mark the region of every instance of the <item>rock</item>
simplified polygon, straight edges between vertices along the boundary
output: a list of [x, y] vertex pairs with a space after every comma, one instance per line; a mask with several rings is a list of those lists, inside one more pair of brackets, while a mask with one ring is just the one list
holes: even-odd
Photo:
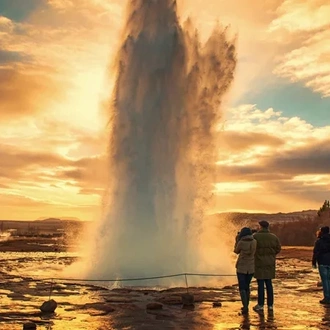
[[19, 293], [16, 293], [14, 292], [9, 294], [8, 293], [7, 297], [12, 299], [13, 300], [23, 300], [21, 299], [25, 298], [23, 294]]
[[163, 308], [163, 305], [159, 303], [155, 302], [151, 302], [153, 303], [148, 303], [146, 307], [147, 309], [152, 310], [158, 310]]
[[317, 287], [322, 287], [323, 285], [322, 286], [322, 281], [318, 281], [317, 283]]
[[128, 294], [132, 292], [132, 289], [126, 288], [114, 288], [110, 291], [115, 292], [117, 292], [123, 294]]
[[106, 302], [113, 303], [122, 303], [124, 304], [129, 303], [133, 303], [138, 301], [138, 300], [133, 298], [122, 296], [105, 296], [104, 298]]
[[36, 330], [37, 328], [36, 324], [31, 322], [29, 322], [24, 324], [23, 325], [23, 330]]
[[[106, 315], [116, 310], [110, 305], [106, 303], [86, 303], [83, 309], [93, 309], [97, 311], [99, 311], [98, 314], [99, 315]], [[92, 313], [96, 314], [94, 312], [90, 312], [90, 314]]]
[[40, 308], [40, 310], [44, 313], [52, 313], [56, 310], [57, 306], [57, 302], [55, 300], [51, 299], [51, 300], [44, 302]]
[[189, 293], [184, 293], [186, 294], [182, 294], [181, 298], [182, 302], [182, 308], [185, 309], [193, 310], [195, 308], [194, 301], [194, 297], [193, 295]]
[[162, 297], [161, 296], [158, 300], [164, 304], [173, 305], [180, 305], [182, 304], [182, 300], [181, 296], [177, 294], [175, 295], [169, 294], [171, 295], [166, 295]]
[[195, 306], [194, 304], [189, 304], [191, 305], [182, 305], [182, 309], [189, 310], [194, 310]]
[[231, 285], [233, 286], [226, 285], [228, 286], [225, 286], [221, 289], [226, 290], [234, 289], [232, 288], [235, 286]]
[[220, 301], [217, 301], [213, 302], [213, 307], [216, 308], [218, 307], [222, 307], [222, 303]]
[[147, 313], [151, 315], [154, 315], [156, 320], [170, 320], [168, 319], [174, 320], [176, 318], [174, 314], [169, 311], [161, 310], [147, 310]]
[[185, 306], [190, 306], [194, 304], [194, 296], [192, 294], [186, 293], [181, 296], [182, 300], [182, 304]]

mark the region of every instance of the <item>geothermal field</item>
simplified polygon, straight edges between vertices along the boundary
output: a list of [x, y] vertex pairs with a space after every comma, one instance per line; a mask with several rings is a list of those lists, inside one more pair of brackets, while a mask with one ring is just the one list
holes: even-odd
[[[103, 212], [99, 219], [78, 237], [64, 237], [65, 232], [54, 236], [18, 237], [11, 235], [2, 237], [0, 243], [0, 329], [7, 330], [29, 329], [76, 330], [139, 329], [143, 330], [190, 329], [330, 329], [330, 310], [319, 304], [322, 294], [317, 271], [311, 270], [311, 247], [284, 247], [277, 260], [277, 277], [274, 282], [275, 298], [274, 311], [258, 313], [252, 311], [252, 306], [256, 304], [256, 280], [252, 281], [250, 315], [241, 315], [241, 307], [234, 264], [236, 257], [233, 253], [234, 240], [239, 227], [228, 220], [211, 218], [214, 186], [217, 181], [218, 141], [218, 127], [221, 122], [225, 97], [234, 79], [237, 60], [236, 40], [230, 37], [227, 28], [217, 26], [205, 42], [201, 42], [198, 31], [191, 20], [182, 23], [178, 17], [175, 0], [131, 0], [128, 5], [126, 19], [118, 51], [110, 74], [115, 82], [107, 109], [107, 167], [106, 190], [103, 197]], [[45, 303], [55, 305], [50, 311], [40, 307]]]
[[[330, 310], [318, 303], [322, 296], [321, 288], [317, 287], [318, 275], [316, 271], [312, 271], [310, 265], [311, 248], [284, 248], [277, 260], [278, 264], [277, 278], [274, 282], [275, 294], [275, 307], [273, 312], [256, 313], [251, 310], [256, 303], [256, 281], [252, 281], [251, 303], [249, 316], [240, 315], [241, 303], [235, 277], [229, 278], [218, 277], [210, 287], [195, 287], [188, 285], [192, 277], [187, 276], [188, 290], [184, 276], [176, 279], [176, 286], [172, 288], [170, 281], [161, 288], [153, 280], [141, 281], [139, 287], [129, 287], [124, 283], [104, 281], [92, 282], [60, 279], [63, 269], [80, 257], [78, 252], [72, 252], [72, 248], [50, 240], [31, 240], [29, 246], [34, 252], [18, 252], [23, 246], [21, 242], [12, 242], [6, 246], [2, 243], [0, 255], [2, 262], [0, 273], [1, 285], [0, 330], [21, 330], [26, 323], [33, 322], [40, 329], [62, 330], [67, 329], [91, 330], [112, 329], [161, 329], [273, 329], [328, 329], [330, 325]], [[41, 313], [40, 306], [50, 299], [54, 299], [58, 305], [54, 313]], [[181, 296], [188, 292], [194, 296], [194, 307], [183, 308]], [[56, 248], [57, 252], [50, 251], [51, 247]], [[10, 252], [3, 251], [10, 248]], [[70, 248], [71, 252], [65, 250]]]

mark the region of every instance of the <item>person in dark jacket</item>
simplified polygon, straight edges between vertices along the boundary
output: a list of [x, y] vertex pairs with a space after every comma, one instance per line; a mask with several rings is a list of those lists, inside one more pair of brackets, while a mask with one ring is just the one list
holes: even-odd
[[324, 298], [319, 302], [322, 304], [330, 304], [330, 240], [329, 227], [324, 225], [320, 230], [318, 237], [315, 243], [313, 251], [312, 265], [315, 269], [318, 266], [319, 273], [321, 278], [323, 288], [323, 292]]
[[263, 311], [264, 306], [265, 294], [265, 287], [266, 285], [267, 298], [267, 302], [268, 310], [272, 311], [273, 309], [274, 297], [272, 281], [275, 277], [276, 263], [276, 256], [281, 250], [281, 245], [278, 237], [269, 231], [269, 223], [266, 221], [260, 221], [259, 223], [260, 227], [259, 231], [253, 235], [257, 242], [257, 246], [255, 256], [255, 272], [254, 276], [257, 280], [258, 288], [258, 304], [252, 308], [256, 311]]
[[236, 264], [236, 268], [239, 287], [240, 294], [242, 303], [242, 314], [248, 314], [248, 309], [250, 297], [250, 285], [254, 272], [254, 257], [257, 243], [253, 237], [252, 232], [250, 228], [244, 227], [240, 232], [236, 238], [236, 242], [234, 252], [239, 255]]

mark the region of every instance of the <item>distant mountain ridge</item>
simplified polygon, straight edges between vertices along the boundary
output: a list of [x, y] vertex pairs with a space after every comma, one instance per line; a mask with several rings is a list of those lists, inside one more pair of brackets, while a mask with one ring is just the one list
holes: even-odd
[[233, 212], [229, 212], [217, 213], [216, 215], [221, 217], [225, 217], [231, 220], [235, 223], [240, 223], [245, 221], [250, 223], [253, 222], [258, 222], [262, 220], [265, 220], [271, 223], [274, 222], [278, 223], [279, 222], [291, 222], [310, 219], [314, 219], [317, 215], [317, 210], [301, 210], [303, 211], [298, 211], [286, 213], [279, 212], [277, 213], [253, 213]]
[[[220, 224], [233, 224], [236, 229], [242, 226], [257, 227], [260, 220], [266, 220], [271, 224], [272, 230], [278, 234], [286, 245], [293, 245], [290, 243], [301, 244], [309, 244], [314, 238], [314, 232], [319, 224], [314, 221], [317, 219], [318, 210], [305, 210], [286, 213], [279, 212], [270, 214], [266, 213], [254, 213], [232, 212], [227, 212], [210, 215], [210, 221]], [[48, 217], [30, 221], [24, 220], [0, 220], [0, 232], [4, 232], [9, 231], [14, 232], [18, 235], [57, 235], [64, 232], [68, 236], [72, 236], [76, 237], [83, 230], [93, 225], [93, 221], [82, 221], [78, 218], [68, 217], [56, 218], [58, 217]], [[312, 234], [308, 241], [301, 242], [296, 239], [291, 238], [287, 241], [284, 240], [292, 234], [290, 233], [298, 231], [293, 229], [296, 225], [297, 221], [299, 230], [305, 229]], [[282, 229], [287, 228], [290, 235]], [[301, 236], [306, 236], [305, 231]], [[228, 228], [233, 228], [229, 226]]]
[[82, 221], [79, 218], [75, 217], [62, 217], [58, 218], [52, 217], [41, 217], [33, 221]]
[[[258, 221], [263, 220], [280, 222], [287, 221], [298, 221], [303, 219], [314, 218], [317, 214], [317, 210], [304, 210], [300, 211], [297, 211], [285, 213], [281, 212], [276, 213], [238, 212], [219, 212], [210, 216], [219, 216], [227, 218], [235, 222], [244, 220], [253, 221]], [[0, 219], [0, 221], [15, 221], [38, 222], [91, 222], [89, 221], [84, 221], [76, 217], [40, 217], [35, 220], [21, 220], [23, 219], [12, 220]]]

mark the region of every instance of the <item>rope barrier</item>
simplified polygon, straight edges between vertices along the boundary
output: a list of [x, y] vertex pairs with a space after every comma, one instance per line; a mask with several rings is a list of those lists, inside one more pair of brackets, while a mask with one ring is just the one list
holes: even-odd
[[185, 276], [186, 288], [188, 294], [188, 290], [189, 286], [188, 285], [187, 274], [183, 275]]
[[[235, 276], [236, 278], [236, 274], [222, 274], [192, 273], [177, 273], [179, 274], [162, 275], [158, 276], [146, 277], [128, 278], [106, 279], [88, 279], [66, 278], [39, 278], [40, 280], [49, 281], [65, 281], [86, 282], [118, 282], [139, 281], [150, 280], [167, 278], [180, 277], [185, 277], [186, 283], [188, 286], [187, 277], [188, 276], [213, 277], [231, 277]], [[34, 277], [38, 278], [38, 275]]]
[[150, 280], [168, 278], [179, 277], [184, 276], [185, 280], [186, 288], [187, 293], [189, 293], [189, 289], [187, 276], [213, 277], [232, 277], [237, 275], [235, 274], [211, 274], [201, 273], [203, 274], [195, 273], [177, 273], [179, 274], [162, 275], [160, 276], [146, 277], [114, 279], [87, 279], [65, 278], [54, 278], [56, 277], [48, 278], [40, 278], [40, 276], [33, 276], [32, 278], [44, 281], [50, 281], [49, 300], [51, 299], [52, 292], [54, 288], [55, 281], [61, 281], [82, 282], [118, 282], [139, 281]]
[[52, 280], [49, 293], [49, 299], [48, 300], [52, 299], [51, 298], [53, 288], [54, 282], [53, 278]]

